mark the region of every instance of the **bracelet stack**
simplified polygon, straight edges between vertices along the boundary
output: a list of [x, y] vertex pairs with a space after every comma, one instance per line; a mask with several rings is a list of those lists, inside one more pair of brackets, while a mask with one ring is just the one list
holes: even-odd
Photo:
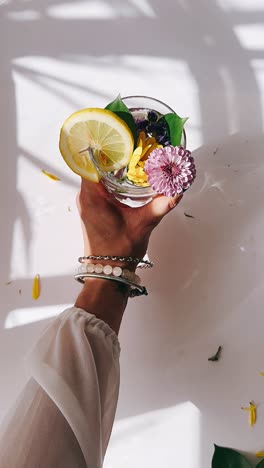
[[146, 288], [140, 284], [142, 279], [135, 273], [126, 268], [122, 268], [119, 266], [113, 266], [109, 264], [103, 265], [99, 263], [88, 263], [87, 260], [108, 260], [122, 262], [127, 265], [128, 263], [135, 264], [140, 268], [151, 268], [154, 264], [148, 260], [140, 259], [136, 257], [131, 257], [92, 255], [79, 257], [78, 261], [82, 264], [79, 266], [75, 275], [75, 279], [83, 284], [86, 277], [94, 277], [119, 282], [129, 287], [129, 297], [133, 297], [143, 295], [147, 295], [148, 293]]

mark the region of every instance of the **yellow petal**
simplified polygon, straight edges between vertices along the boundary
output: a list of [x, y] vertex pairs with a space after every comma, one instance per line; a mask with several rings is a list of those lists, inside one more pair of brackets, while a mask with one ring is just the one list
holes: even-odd
[[141, 148], [143, 148], [143, 143], [142, 138], [138, 138], [138, 141], [137, 146]]
[[251, 407], [250, 416], [250, 425], [253, 426], [256, 422], [256, 404], [255, 406], [253, 402], [250, 402], [250, 409]]
[[138, 140], [141, 140], [143, 146], [146, 141], [146, 137], [145, 132], [144, 133], [143, 131], [139, 133], [139, 136]]
[[152, 151], [153, 151], [158, 148], [162, 148], [162, 145], [161, 145], [157, 143], [154, 144], [150, 146], [152, 147], [143, 155], [145, 156], [140, 159], [145, 160], [146, 160]]
[[264, 457], [264, 451], [258, 451], [260, 452], [256, 452], [255, 456], [256, 454], [256, 458], [257, 457], [261, 458]]
[[35, 301], [36, 300], [39, 298], [40, 294], [40, 276], [39, 274], [35, 275], [35, 276], [33, 280], [32, 291], [32, 297]]
[[55, 181], [59, 181], [61, 179], [56, 176], [50, 173], [43, 169], [42, 168], [42, 173], [48, 177], [49, 178]]
[[264, 372], [259, 372], [260, 377], [261, 376], [264, 376]]
[[146, 142], [149, 146], [150, 143], [151, 145], [156, 143], [156, 139], [154, 137], [150, 137], [148, 138], [147, 138]]
[[141, 147], [137, 147], [134, 151], [132, 155], [131, 159], [129, 163], [129, 167], [135, 167], [140, 159], [142, 151], [142, 149]]
[[250, 406], [248, 407], [242, 407], [241, 409], [245, 411], [249, 412], [249, 425], [252, 427], [256, 422], [256, 405], [252, 402], [250, 402]]
[[148, 144], [143, 150], [141, 157], [141, 160], [144, 156], [152, 146], [151, 144]]

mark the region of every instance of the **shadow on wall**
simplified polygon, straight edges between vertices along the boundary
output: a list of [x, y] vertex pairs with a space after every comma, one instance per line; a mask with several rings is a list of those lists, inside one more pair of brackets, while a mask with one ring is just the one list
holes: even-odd
[[[256, 255], [259, 239], [251, 236], [250, 227], [255, 224], [261, 209], [263, 170], [263, 138], [257, 135], [262, 132], [262, 112], [260, 91], [252, 65], [253, 59], [263, 59], [263, 50], [243, 47], [238, 39], [237, 26], [264, 20], [264, 11], [223, 10], [219, 3], [194, 0], [162, 3], [157, 0], [141, 1], [86, 1], [79, 7], [70, 2], [13, 1], [2, 4], [2, 33], [9, 46], [3, 50], [1, 68], [3, 84], [1, 88], [2, 146], [7, 157], [1, 176], [1, 201], [2, 217], [5, 221], [2, 236], [1, 269], [2, 306], [0, 323], [4, 324], [10, 310], [17, 308], [17, 300], [10, 289], [2, 286], [7, 281], [10, 271], [14, 223], [19, 219], [22, 223], [28, 257], [32, 233], [32, 229], [28, 210], [17, 188], [17, 160], [20, 153], [38, 167], [39, 163], [37, 156], [19, 147], [16, 123], [18, 119], [13, 81], [13, 71], [24, 76], [74, 105], [75, 101], [63, 89], [68, 79], [55, 77], [52, 73], [39, 73], [14, 60], [23, 57], [47, 57], [77, 65], [96, 63], [99, 74], [121, 61], [123, 56], [151, 56], [185, 61], [197, 85], [203, 146], [194, 152], [197, 162], [199, 176], [192, 190], [186, 194], [179, 208], [168, 217], [153, 236], [151, 252], [159, 268], [145, 279], [151, 281], [150, 309], [146, 313], [144, 299], [139, 299], [136, 306], [132, 302], [128, 308], [135, 309], [133, 319], [127, 316], [124, 322], [129, 324], [129, 335], [124, 325], [123, 340], [126, 345], [126, 355], [122, 357], [125, 398], [119, 409], [120, 418], [164, 407], [186, 400], [186, 388], [200, 377], [192, 368], [199, 363], [189, 359], [195, 343], [199, 346], [243, 303], [263, 279], [258, 273], [258, 259]], [[41, 297], [41, 306], [72, 302], [71, 277], [58, 277], [45, 279], [49, 295]], [[107, 94], [89, 84], [76, 89], [109, 99]], [[181, 387], [169, 371], [163, 372], [165, 361], [168, 369], [185, 379], [185, 385]], [[146, 380], [146, 370], [155, 359], [155, 370]], [[197, 406], [206, 413], [205, 401], [198, 401]], [[23, 307], [32, 307], [32, 301], [23, 298]], [[136, 66], [127, 65], [132, 75], [137, 73]], [[187, 398], [195, 403], [196, 395], [191, 391]], [[72, 181], [61, 174], [65, 184], [70, 185]], [[23, 287], [30, 289], [29, 281], [25, 278]], [[134, 335], [141, 344], [134, 348]], [[192, 373], [192, 380], [186, 377], [187, 370]], [[15, 333], [19, 337], [22, 330], [18, 328]], [[133, 385], [136, 377], [138, 392]], [[143, 396], [140, 390], [143, 384], [145, 391]], [[191, 214], [194, 218], [187, 217], [184, 212]], [[47, 170], [54, 171], [51, 163]]]
[[[17, 157], [21, 154], [38, 167], [38, 157], [19, 147], [17, 140], [15, 91], [12, 76], [13, 70], [46, 88], [50, 85], [42, 80], [50, 76], [46, 73], [39, 73], [18, 63], [14, 64], [16, 58], [28, 56], [45, 56], [75, 63], [96, 61], [97, 57], [110, 55], [110, 61], [105, 61], [99, 72], [103, 73], [105, 67], [113, 67], [122, 55], [155, 56], [185, 60], [196, 82], [199, 94], [202, 139], [204, 143], [219, 141], [234, 129], [241, 132], [259, 132], [262, 127], [261, 101], [255, 76], [250, 62], [255, 56], [241, 47], [234, 30], [236, 23], [236, 17], [234, 12], [229, 13], [224, 11], [214, 2], [210, 4], [200, 1], [173, 2], [168, 0], [165, 8], [156, 0], [149, 2], [136, 2], [131, 0], [124, 2], [117, 1], [107, 2], [86, 2], [86, 9], [76, 7], [70, 2], [27, 2], [26, 7], [24, 2], [7, 2], [2, 5], [3, 25], [3, 37], [7, 38], [9, 45], [3, 52], [2, 73], [4, 86], [2, 86], [2, 110], [5, 114], [2, 119], [2, 144], [8, 156], [1, 180], [2, 200], [2, 215], [6, 222], [2, 240], [2, 269], [1, 281], [5, 282], [9, 276], [14, 222], [20, 218], [23, 228], [28, 257], [31, 237], [30, 219], [23, 198], [16, 189]], [[50, 91], [55, 94], [60, 94], [58, 87], [68, 81], [55, 77], [51, 73], [50, 78], [58, 84], [57, 88], [50, 86]], [[255, 15], [251, 12], [250, 21], [259, 20], [261, 13], [256, 11]], [[60, 95], [74, 105], [74, 101], [64, 91]], [[98, 95], [98, 91], [87, 85], [83, 90], [92, 92]], [[59, 277], [55, 279], [57, 285], [56, 290], [60, 289], [63, 280]], [[61, 175], [65, 184], [73, 184], [66, 176]], [[98, 35], [98, 30], [106, 40], [94, 40]], [[239, 21], [243, 23], [243, 14], [239, 12]], [[47, 165], [47, 170], [52, 171], [52, 165]], [[57, 302], [57, 298], [52, 296], [51, 301]], [[136, 24], [138, 34], [134, 34]], [[132, 68], [131, 74], [138, 71]], [[257, 58], [261, 55], [258, 49]]]

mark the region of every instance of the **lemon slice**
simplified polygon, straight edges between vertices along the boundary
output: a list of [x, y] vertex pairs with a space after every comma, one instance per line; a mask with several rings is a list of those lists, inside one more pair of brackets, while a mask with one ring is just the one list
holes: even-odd
[[[133, 151], [133, 138], [132, 133], [126, 123], [111, 111], [97, 108], [87, 108], [74, 113], [64, 122], [61, 130], [59, 147], [64, 160], [73, 171], [84, 178], [94, 182], [98, 182], [100, 178], [98, 170], [106, 172], [115, 171], [127, 166], [131, 158]], [[92, 148], [96, 165], [96, 167], [89, 154], [88, 147]]]

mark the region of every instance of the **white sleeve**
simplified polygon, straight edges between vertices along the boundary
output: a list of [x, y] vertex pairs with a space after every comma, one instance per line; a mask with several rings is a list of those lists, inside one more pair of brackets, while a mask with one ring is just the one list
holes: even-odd
[[4, 421], [0, 434], [0, 468], [101, 468], [111, 432], [117, 404], [120, 377], [119, 360], [120, 348], [117, 336], [107, 324], [81, 309], [73, 307], [65, 311], [48, 325], [27, 358], [31, 377], [12, 409]]

